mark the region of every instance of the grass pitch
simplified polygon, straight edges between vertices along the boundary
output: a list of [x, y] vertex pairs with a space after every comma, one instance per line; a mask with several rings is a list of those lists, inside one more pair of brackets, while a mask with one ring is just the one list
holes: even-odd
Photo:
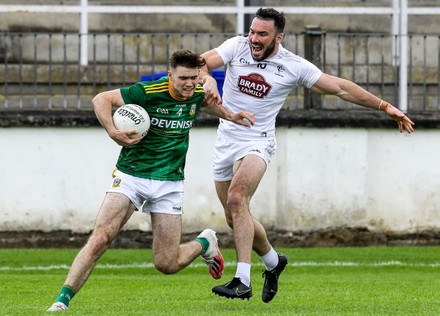
[[[227, 282], [233, 277], [235, 270], [235, 252], [230, 249], [222, 249], [226, 264], [224, 276], [218, 281], [212, 279], [202, 261], [198, 259], [189, 267], [174, 275], [163, 275], [153, 267], [151, 250], [109, 249], [100, 261], [86, 284], [71, 302], [68, 315], [266, 315], [438, 315], [440, 311], [440, 247], [369, 247], [365, 248], [328, 248], [276, 249], [287, 254], [290, 263], [280, 278], [280, 290], [274, 300], [267, 304], [261, 301], [262, 280], [261, 273], [263, 266], [258, 256], [253, 258], [252, 276], [253, 296], [250, 300], [229, 300], [213, 295], [210, 290], [213, 286]], [[70, 265], [78, 250], [56, 249], [0, 249], [0, 315], [43, 315], [56, 297], [63, 283]]]

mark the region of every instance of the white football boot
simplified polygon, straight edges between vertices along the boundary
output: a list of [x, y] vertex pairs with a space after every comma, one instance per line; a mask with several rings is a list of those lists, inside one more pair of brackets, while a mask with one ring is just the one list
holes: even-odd
[[62, 311], [66, 311], [68, 310], [68, 306], [61, 302], [54, 302], [51, 307], [46, 310], [49, 312]]
[[210, 229], [206, 229], [198, 235], [198, 238], [205, 238], [209, 242], [209, 246], [205, 253], [201, 257], [207, 266], [209, 270], [210, 275], [215, 279], [220, 279], [223, 273], [224, 269], [224, 260], [219, 248], [215, 231]]

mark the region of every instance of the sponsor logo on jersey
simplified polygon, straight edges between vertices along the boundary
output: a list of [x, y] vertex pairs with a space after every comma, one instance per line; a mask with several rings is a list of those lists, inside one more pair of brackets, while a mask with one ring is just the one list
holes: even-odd
[[153, 117], [152, 119], [151, 117], [151, 125], [158, 128], [163, 129], [185, 129], [190, 128], [194, 125], [192, 120], [187, 121], [177, 120], [170, 120], [157, 118]]
[[245, 64], [249, 64], [251, 63], [244, 58], [240, 58], [240, 63]]
[[252, 73], [246, 76], [240, 76], [238, 80], [238, 87], [241, 92], [248, 95], [258, 98], [266, 98], [271, 89], [271, 85], [267, 83], [264, 77], [256, 73]]
[[157, 113], [168, 114], [169, 114], [169, 110], [165, 108], [157, 108], [156, 111]]

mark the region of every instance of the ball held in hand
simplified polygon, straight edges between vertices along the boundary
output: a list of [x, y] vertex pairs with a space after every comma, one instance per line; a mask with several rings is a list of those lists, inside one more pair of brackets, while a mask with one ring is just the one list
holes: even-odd
[[133, 104], [127, 104], [120, 107], [114, 112], [113, 116], [113, 120], [115, 127], [119, 130], [136, 130], [138, 133], [130, 135], [130, 138], [135, 138], [143, 136], [147, 134], [150, 127], [150, 118], [147, 111], [139, 105]]

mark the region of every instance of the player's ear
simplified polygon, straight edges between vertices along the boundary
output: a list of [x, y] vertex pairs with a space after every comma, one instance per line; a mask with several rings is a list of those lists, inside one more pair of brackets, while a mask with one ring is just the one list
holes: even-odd
[[276, 35], [276, 41], [277, 43], [281, 43], [283, 39], [284, 35], [284, 33], [280, 33]]
[[169, 69], [167, 72], [168, 77], [171, 78], [172, 77], [172, 73]]

